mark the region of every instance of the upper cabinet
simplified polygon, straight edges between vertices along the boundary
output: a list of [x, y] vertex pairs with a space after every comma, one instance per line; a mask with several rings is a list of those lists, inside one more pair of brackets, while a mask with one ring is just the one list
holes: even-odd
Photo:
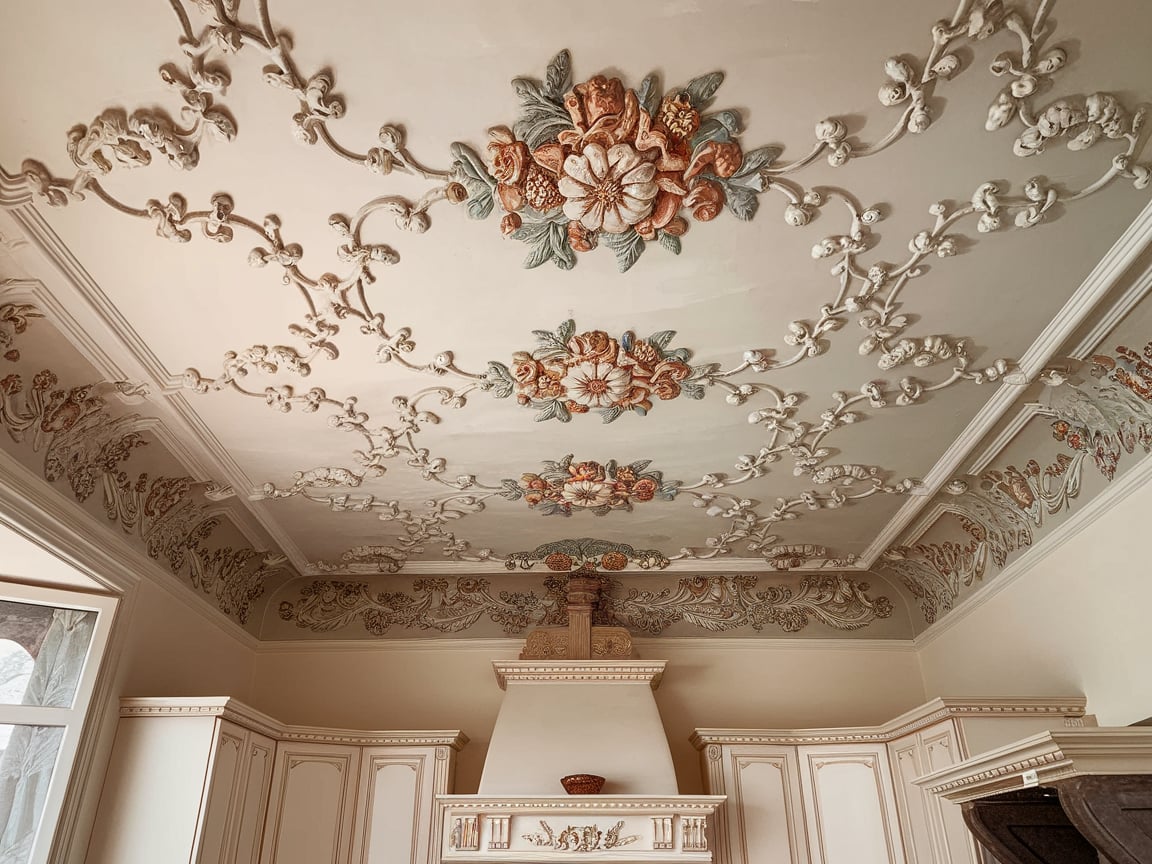
[[159, 862], [209, 864], [430, 864], [435, 795], [451, 792], [455, 754], [467, 739], [457, 731], [360, 732], [287, 726], [228, 698], [122, 700], [120, 723], [86, 864], [155, 864]]
[[977, 700], [937, 699], [881, 726], [837, 729], [795, 730], [697, 729], [692, 742], [700, 749], [706, 792], [729, 796], [717, 819], [717, 860], [723, 864], [980, 864], [980, 852], [964, 824], [958, 806], [926, 794], [913, 780], [983, 751], [1041, 730], [1086, 725], [1084, 698]]

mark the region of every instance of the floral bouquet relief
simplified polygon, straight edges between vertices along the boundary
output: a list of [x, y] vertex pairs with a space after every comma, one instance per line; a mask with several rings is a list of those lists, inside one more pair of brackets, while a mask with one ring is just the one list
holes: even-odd
[[657, 241], [677, 255], [690, 217], [700, 222], [714, 219], [726, 205], [739, 219], [752, 219], [766, 182], [759, 170], [777, 157], [777, 148], [762, 148], [744, 153], [735, 137], [741, 132], [741, 115], [731, 110], [705, 113], [724, 77], [719, 71], [707, 74], [661, 96], [655, 74], [645, 77], [638, 90], [626, 89], [620, 80], [599, 75], [572, 87], [570, 55], [562, 50], [548, 66], [544, 81], [518, 77], [513, 83], [521, 101], [521, 115], [514, 128], [492, 127], [485, 160], [459, 142], [451, 148], [469, 192], [469, 213], [476, 218], [486, 218], [498, 203], [503, 213], [501, 233], [530, 245], [525, 267], [533, 268], [551, 260], [562, 269], [574, 267], [577, 253], [589, 252], [602, 243], [614, 251], [621, 273], [629, 269], [645, 249], [645, 241]]

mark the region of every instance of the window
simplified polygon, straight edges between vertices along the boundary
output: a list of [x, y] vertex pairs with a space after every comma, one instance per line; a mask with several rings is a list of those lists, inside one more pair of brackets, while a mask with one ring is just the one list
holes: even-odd
[[46, 864], [54, 834], [109, 631], [116, 600], [110, 597], [0, 582], [0, 864]]

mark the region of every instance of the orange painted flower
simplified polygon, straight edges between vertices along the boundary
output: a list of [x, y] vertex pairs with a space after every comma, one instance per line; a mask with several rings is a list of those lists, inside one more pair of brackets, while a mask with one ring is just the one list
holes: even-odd
[[504, 209], [510, 212], [519, 211], [524, 205], [524, 185], [527, 167], [531, 164], [531, 154], [524, 142], [516, 140], [513, 134], [507, 127], [499, 126], [490, 130], [491, 141], [487, 146], [490, 162], [490, 172], [493, 178], [497, 180], [497, 194]]
[[647, 478], [642, 478], [633, 485], [631, 491], [631, 496], [638, 501], [648, 501], [653, 499], [658, 487], [654, 480]]
[[599, 463], [592, 461], [588, 461], [569, 466], [568, 471], [572, 475], [571, 481], [603, 481], [605, 478], [605, 467]]
[[542, 369], [540, 364], [526, 352], [514, 352], [511, 370], [512, 378], [522, 384], [535, 381], [541, 373]]
[[560, 572], [569, 570], [573, 565], [573, 559], [568, 554], [556, 552], [550, 554], [544, 559], [544, 563], [547, 568], [553, 571]]
[[694, 154], [691, 162], [684, 174], [685, 180], [690, 180], [709, 169], [718, 177], [725, 178], [733, 176], [739, 169], [743, 159], [742, 151], [739, 144], [733, 141], [709, 141], [699, 148]]
[[567, 229], [569, 244], [574, 251], [579, 252], [585, 252], [590, 251], [597, 246], [597, 233], [586, 228], [577, 220], [569, 221]]
[[702, 222], [711, 220], [717, 217], [722, 210], [725, 200], [724, 190], [716, 183], [704, 180], [697, 180], [684, 201], [684, 205], [692, 209], [694, 218]]
[[606, 553], [601, 557], [600, 564], [604, 570], [613, 572], [622, 570], [628, 565], [628, 557], [624, 553], [617, 551], [611, 551]]
[[597, 330], [576, 335], [569, 339], [566, 346], [571, 353], [574, 360], [581, 362], [600, 361], [615, 363], [619, 349], [619, 343], [605, 332]]
[[560, 144], [577, 151], [594, 142], [606, 148], [634, 139], [640, 114], [638, 99], [634, 91], [625, 90], [620, 80], [600, 75], [578, 85], [565, 96], [564, 105], [575, 128], [562, 130], [557, 136]]

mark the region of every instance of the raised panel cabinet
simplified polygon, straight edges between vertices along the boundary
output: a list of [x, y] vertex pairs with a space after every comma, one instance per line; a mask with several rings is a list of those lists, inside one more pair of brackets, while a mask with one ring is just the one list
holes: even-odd
[[728, 799], [717, 819], [717, 831], [726, 834], [726, 841], [719, 844], [717, 855], [720, 864], [807, 864], [806, 841], [799, 781], [799, 766], [795, 747], [763, 745], [746, 747], [714, 745], [707, 754], [709, 772], [720, 775], [709, 786], [724, 789]]
[[261, 863], [266, 864], [342, 864], [347, 861], [360, 763], [359, 749], [351, 746], [320, 744], [304, 744], [290, 741], [278, 743]]
[[885, 745], [859, 743], [847, 745], [823, 745], [798, 748], [801, 771], [801, 783], [812, 864], [904, 864], [903, 848], [899, 834], [893, 790]]

